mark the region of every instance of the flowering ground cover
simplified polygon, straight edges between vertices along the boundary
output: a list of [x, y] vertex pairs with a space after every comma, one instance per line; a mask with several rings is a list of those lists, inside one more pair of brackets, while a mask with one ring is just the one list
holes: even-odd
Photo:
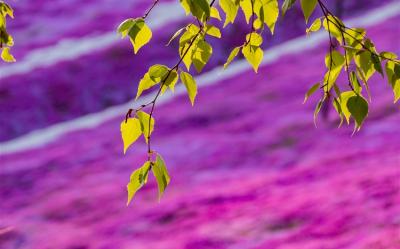
[[[125, 188], [130, 173], [144, 161], [145, 145], [143, 141], [137, 144], [123, 158], [119, 127], [120, 119], [111, 120], [93, 129], [71, 133], [44, 147], [3, 156], [0, 187], [0, 212], [2, 216], [1, 226], [8, 228], [0, 235], [0, 248], [55, 248], [60, 249], [93, 248], [212, 249], [216, 248], [317, 249], [325, 248], [356, 249], [400, 249], [400, 169], [399, 103], [394, 106], [386, 79], [375, 77], [371, 86], [374, 97], [369, 116], [361, 131], [351, 138], [351, 128], [335, 129], [338, 122], [327, 112], [325, 120], [320, 119], [318, 128], [314, 127], [312, 117], [314, 98], [305, 105], [301, 105], [306, 89], [319, 80], [323, 72], [322, 62], [327, 49], [324, 45], [311, 51], [313, 56], [305, 56], [301, 53], [285, 57], [275, 63], [262, 67], [256, 76], [251, 70], [223, 81], [217, 86], [201, 88], [196, 106], [191, 108], [186, 95], [156, 109], [157, 130], [154, 134], [154, 146], [165, 158], [173, 179], [159, 205], [154, 179], [136, 195], [132, 205], [125, 207], [126, 195]], [[369, 34], [378, 47], [399, 52], [398, 41], [400, 37], [398, 27], [391, 24], [400, 22], [399, 16], [369, 29]]]
[[[163, 46], [168, 41], [171, 34], [186, 23], [182, 21], [170, 24], [156, 31], [152, 42], [136, 56], [132, 55], [129, 42], [125, 40], [113, 46], [82, 56], [75, 60], [69, 61], [62, 61], [51, 66], [35, 69], [27, 73], [13, 75], [5, 78], [0, 78], [0, 121], [2, 125], [0, 132], [0, 141], [5, 141], [46, 126], [102, 110], [107, 107], [133, 100], [139, 79], [151, 64], [160, 63], [169, 65], [174, 63], [177, 57], [177, 44], [167, 47]], [[46, 1], [35, 4], [31, 2], [17, 2], [15, 9], [20, 11], [19, 16], [25, 16], [31, 11], [43, 10], [37, 15], [28, 22], [25, 17], [12, 20], [17, 29], [16, 35], [30, 36], [29, 42], [30, 49], [51, 44], [57, 40], [108, 31], [112, 32], [119, 21], [127, 17], [138, 16], [148, 7], [148, 2], [126, 1], [113, 12], [111, 7], [116, 1], [84, 1], [78, 20], [73, 18], [78, 14], [74, 11], [76, 1], [66, 1], [62, 3], [50, 4]], [[243, 42], [243, 36], [237, 33], [245, 34], [249, 30], [243, 19], [239, 25], [231, 26], [225, 30], [224, 41], [220, 42], [215, 39], [211, 41], [215, 51], [210, 64], [206, 67], [205, 71], [224, 63], [232, 48]], [[269, 48], [296, 36], [304, 35], [305, 25], [302, 21], [302, 13], [297, 10], [293, 10], [277, 25], [275, 37], [268, 37], [266, 43]], [[378, 1], [370, 0], [368, 5], [362, 4], [358, 1], [348, 1], [344, 6], [343, 16], [356, 15], [357, 11], [352, 12], [349, 10], [363, 10], [375, 7]], [[31, 26], [36, 26], [46, 30], [43, 34], [43, 38], [39, 35], [30, 35]], [[43, 24], [49, 20], [60, 25], [54, 27]], [[63, 18], [75, 20], [77, 24], [66, 22]], [[22, 47], [15, 46], [14, 51], [25, 51]], [[16, 37], [16, 43], [24, 47], [24, 41], [20, 42]], [[97, 29], [92, 25], [100, 25], [102, 29]], [[65, 15], [57, 14], [62, 10]], [[136, 11], [128, 13], [132, 8]], [[138, 8], [128, 7], [138, 5]], [[69, 34], [70, 29], [75, 33]], [[77, 27], [80, 22], [81, 26]]]
[[[33, 49], [56, 44], [62, 40], [68, 38], [80, 38], [86, 36], [98, 35], [107, 32], [113, 31], [122, 20], [134, 16], [141, 16], [145, 10], [149, 7], [149, 1], [143, 0], [127, 0], [123, 1], [111, 0], [87, 0], [83, 1], [69, 0], [37, 0], [33, 1], [12, 1], [9, 3], [13, 6], [15, 13], [15, 19], [9, 21], [9, 27], [10, 31], [14, 37], [15, 45], [13, 52], [17, 59], [21, 59]], [[171, 2], [169, 0], [163, 2]]]

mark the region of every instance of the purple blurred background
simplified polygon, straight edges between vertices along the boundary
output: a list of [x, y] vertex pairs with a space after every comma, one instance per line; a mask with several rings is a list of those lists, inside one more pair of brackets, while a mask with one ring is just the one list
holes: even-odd
[[[318, 96], [312, 97], [307, 104], [302, 105], [304, 94], [310, 86], [321, 79], [324, 73], [324, 57], [328, 47], [324, 33], [305, 37], [305, 25], [299, 5], [280, 19], [274, 36], [265, 37], [265, 62], [256, 75], [240, 57], [226, 72], [220, 68], [233, 47], [242, 43], [248, 29], [241, 12], [237, 24], [225, 28], [223, 40], [210, 39], [215, 51], [203, 75], [196, 77], [200, 87], [196, 105], [192, 108], [186, 95], [177, 92], [174, 97], [166, 96], [156, 109], [156, 129], [154, 135], [154, 148], [164, 156], [172, 178], [171, 183], [159, 204], [157, 198], [157, 188], [153, 178], [135, 197], [132, 204], [126, 208], [126, 187], [130, 173], [145, 161], [145, 143], [141, 139], [123, 157], [119, 126], [128, 108], [135, 106], [133, 101], [139, 80], [150, 65], [157, 63], [172, 65], [177, 59], [177, 43], [165, 47], [171, 35], [188, 22], [176, 0], [163, 0], [149, 17], [153, 31], [153, 40], [135, 56], [128, 40], [119, 40], [115, 28], [125, 18], [141, 16], [152, 3], [147, 0], [86, 0], [44, 0], [28, 1], [9, 1], [15, 12], [15, 19], [8, 21], [8, 29], [16, 41], [12, 50], [18, 62], [12, 64], [0, 63], [0, 248], [64, 249], [165, 248], [207, 249], [211, 248], [322, 249], [339, 248], [400, 249], [400, 103], [393, 104], [392, 91], [386, 80], [375, 75], [371, 80], [372, 100], [369, 116], [361, 131], [352, 137], [352, 125], [337, 129], [338, 119], [328, 108], [316, 127], [313, 123], [313, 109]], [[380, 51], [390, 50], [400, 54], [400, 5], [399, 1], [365, 0], [327, 1], [332, 12], [337, 13], [354, 26], [364, 26]]]

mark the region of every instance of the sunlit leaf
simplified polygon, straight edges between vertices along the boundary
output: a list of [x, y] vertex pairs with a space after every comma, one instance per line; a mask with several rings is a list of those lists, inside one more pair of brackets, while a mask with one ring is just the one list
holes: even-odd
[[136, 193], [140, 188], [144, 186], [145, 183], [147, 183], [148, 175], [149, 170], [151, 165], [150, 162], [147, 161], [143, 166], [133, 172], [130, 177], [130, 181], [127, 186], [128, 196], [127, 205], [129, 205], [129, 204]]
[[137, 114], [136, 114], [139, 120], [141, 125], [141, 129], [143, 134], [146, 141], [146, 143], [148, 143], [148, 139], [153, 131], [154, 129], [155, 121], [153, 117], [151, 117], [151, 123], [150, 120], [150, 115], [146, 113], [143, 111], [138, 111]]
[[166, 188], [170, 182], [170, 177], [169, 175], [164, 161], [160, 155], [157, 155], [156, 161], [153, 166], [152, 169], [152, 171], [156, 179], [158, 187], [159, 193], [158, 198], [159, 196], [159, 201]]
[[235, 47], [231, 52], [225, 64], [224, 65], [224, 69], [228, 68], [227, 67], [233, 60], [238, 54], [240, 50], [240, 47]]
[[218, 37], [216, 38], [221, 38], [221, 34], [220, 30], [216, 27], [212, 25], [208, 24], [204, 27], [204, 29], [206, 33], [207, 34], [211, 36]]
[[303, 103], [304, 104], [310, 96], [318, 90], [320, 86], [320, 83], [315, 83], [317, 84], [312, 85], [306, 93], [305, 96]]
[[122, 121], [120, 126], [121, 134], [124, 146], [124, 155], [131, 144], [132, 145], [138, 138], [139, 138], [142, 133], [140, 121], [136, 118], [129, 118], [126, 120]]
[[317, 0], [301, 0], [301, 7], [307, 24], [309, 18], [313, 12], [317, 4]]
[[248, 45], [247, 45], [242, 48], [242, 52], [247, 61], [251, 64], [255, 72], [258, 72], [258, 68], [263, 58], [263, 51], [260, 47]]
[[1, 57], [3, 61], [11, 63], [16, 61], [14, 57], [9, 51], [10, 50], [9, 47], [5, 47], [2, 49], [1, 56]]
[[308, 34], [312, 32], [316, 32], [320, 30], [321, 26], [321, 19], [319, 18], [315, 19], [314, 21], [309, 28], [306, 29], [306, 33]]
[[235, 21], [239, 6], [238, 6], [231, 0], [220, 0], [219, 2], [220, 6], [224, 12], [226, 16], [226, 18], [223, 27], [227, 26], [229, 23], [233, 23]]
[[259, 10], [264, 12], [264, 22], [266, 23], [270, 30], [273, 35], [274, 31], [275, 25], [279, 15], [279, 11], [278, 0], [264, 0], [263, 3], [262, 8]]
[[211, 45], [205, 41], [204, 40], [200, 40], [194, 50], [192, 57], [192, 61], [194, 65], [197, 72], [201, 72], [204, 67], [207, 63], [212, 54], [213, 51]]
[[181, 72], [180, 75], [180, 77], [187, 90], [188, 95], [191, 102], [192, 106], [194, 105], [195, 98], [197, 94], [197, 87], [196, 83], [194, 79], [190, 74], [185, 72]]
[[356, 122], [356, 128], [360, 128], [363, 122], [367, 116], [368, 114], [368, 103], [362, 96], [358, 95], [349, 98], [347, 102], [347, 107], [352, 116]]
[[221, 21], [221, 19], [220, 14], [218, 9], [214, 7], [211, 7], [210, 12], [210, 16], [213, 18], [217, 19]]

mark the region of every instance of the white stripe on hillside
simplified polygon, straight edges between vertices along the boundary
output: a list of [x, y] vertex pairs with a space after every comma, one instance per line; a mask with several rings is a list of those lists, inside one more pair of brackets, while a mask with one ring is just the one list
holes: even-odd
[[[52, 46], [41, 48], [34, 50], [28, 54], [21, 60], [16, 63], [3, 65], [0, 69], [0, 79], [17, 74], [26, 73], [36, 68], [50, 66], [62, 61], [76, 59], [83, 55], [92, 53], [94, 51], [102, 49], [111, 45], [121, 40], [116, 31], [97, 36], [92, 36], [76, 39], [65, 39]], [[172, 3], [162, 3], [154, 9], [149, 19], [149, 26], [153, 29], [160, 28], [168, 23], [183, 19], [185, 17], [184, 12], [177, 2]], [[174, 15], [169, 14], [174, 12]]]
[[[128, 109], [132, 107], [132, 103], [127, 103], [122, 105], [112, 107], [100, 112], [88, 115], [69, 121], [53, 125], [43, 129], [34, 131], [28, 134], [6, 142], [0, 143], [1, 153], [6, 154], [36, 148], [42, 146], [55, 140], [61, 136], [74, 131], [93, 128], [113, 118], [120, 117], [122, 119]], [[285, 42], [266, 51], [262, 64], [264, 65], [275, 61], [284, 55], [299, 53], [312, 48], [327, 39], [326, 34], [320, 32], [308, 37], [301, 37]], [[247, 62], [243, 60], [238, 60], [230, 65], [225, 71], [220, 66], [196, 78], [200, 87], [215, 84], [233, 76], [240, 74], [250, 68]], [[400, 14], [400, 3], [392, 3], [382, 7], [378, 8], [369, 12], [363, 16], [346, 21], [349, 26], [362, 26], [364, 27], [374, 25]], [[184, 88], [181, 83], [176, 89], [175, 95], [166, 93], [159, 101], [158, 104], [164, 103], [171, 100], [175, 96], [179, 95], [185, 92]], [[143, 103], [149, 102], [152, 96], [147, 96], [140, 99], [135, 105], [139, 106]]]

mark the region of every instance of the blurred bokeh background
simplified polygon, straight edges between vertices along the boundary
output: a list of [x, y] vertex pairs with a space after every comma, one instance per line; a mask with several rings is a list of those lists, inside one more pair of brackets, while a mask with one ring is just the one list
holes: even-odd
[[[328, 249], [333, 248], [400, 249], [400, 106], [393, 103], [392, 91], [386, 80], [376, 76], [371, 81], [372, 101], [369, 116], [361, 131], [352, 136], [352, 125], [337, 129], [338, 121], [331, 109], [325, 107], [316, 127], [313, 122], [313, 112], [318, 96], [303, 105], [304, 94], [311, 85], [321, 80], [324, 72], [324, 57], [329, 44], [317, 34], [306, 38], [306, 28], [299, 5], [278, 21], [275, 37], [268, 35], [265, 39], [265, 62], [256, 75], [240, 57], [226, 72], [220, 68], [233, 47], [242, 43], [248, 28], [241, 13], [237, 24], [228, 26], [224, 31], [224, 40], [210, 40], [215, 50], [210, 63], [197, 79], [200, 86], [197, 103], [192, 108], [186, 95], [178, 93], [172, 97], [166, 96], [156, 109], [155, 117], [157, 121], [153, 147], [164, 156], [172, 178], [171, 183], [159, 204], [157, 197], [157, 188], [153, 177], [139, 192], [130, 206], [126, 207], [126, 187], [130, 173], [145, 161], [145, 143], [141, 139], [123, 157], [119, 126], [128, 108], [135, 106], [134, 98], [139, 80], [150, 65], [157, 63], [172, 65], [178, 59], [176, 43], [165, 46], [171, 35], [189, 21], [176, 0], [162, 0], [149, 17], [154, 39], [135, 56], [130, 43], [117, 37], [115, 29], [125, 18], [141, 16], [153, 2], [148, 0], [34, 0], [9, 0], [15, 11], [15, 19], [8, 21], [9, 32], [14, 36], [15, 46], [11, 49], [17, 60], [14, 64], [0, 63], [0, 248], [65, 249], [103, 249], [126, 248], [168, 249], [255, 248], [280, 249]], [[396, 1], [368, 0], [326, 1], [330, 9], [355, 26], [364, 26], [379, 50], [400, 53], [400, 3]]]

